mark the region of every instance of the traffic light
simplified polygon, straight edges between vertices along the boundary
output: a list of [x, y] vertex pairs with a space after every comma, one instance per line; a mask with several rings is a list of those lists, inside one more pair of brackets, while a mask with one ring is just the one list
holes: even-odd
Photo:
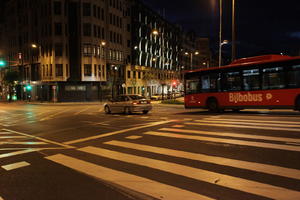
[[25, 87], [26, 91], [31, 91], [32, 90], [32, 86], [30, 85], [26, 85]]
[[0, 60], [0, 67], [4, 67], [6, 64], [7, 63], [3, 60]]
[[177, 86], [177, 81], [172, 81], [172, 86], [175, 87]]

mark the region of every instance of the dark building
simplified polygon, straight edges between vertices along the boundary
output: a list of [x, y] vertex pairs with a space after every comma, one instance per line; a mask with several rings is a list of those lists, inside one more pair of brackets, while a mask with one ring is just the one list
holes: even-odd
[[[30, 98], [37, 100], [66, 101], [87, 101], [100, 100], [104, 98], [108, 98], [114, 94], [115, 88], [119, 87], [124, 80], [120, 80], [124, 75], [126, 60], [131, 54], [130, 48], [127, 45], [126, 41], [130, 39], [130, 33], [126, 32], [126, 27], [130, 18], [125, 15], [126, 0], [103, 0], [99, 1], [89, 0], [9, 0], [5, 8], [5, 13], [6, 17], [5, 24], [6, 29], [4, 34], [7, 40], [6, 46], [8, 58], [10, 62], [10, 67], [18, 67], [22, 75], [21, 88], [29, 84], [33, 87], [30, 93]], [[20, 96], [24, 99], [28, 98], [26, 91], [20, 90]]]

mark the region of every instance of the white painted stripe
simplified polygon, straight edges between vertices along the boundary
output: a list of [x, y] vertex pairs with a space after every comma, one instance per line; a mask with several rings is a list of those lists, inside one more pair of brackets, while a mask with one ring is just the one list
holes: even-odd
[[207, 131], [189, 130], [183, 129], [165, 128], [161, 128], [160, 131], [167, 131], [181, 133], [187, 133], [200, 134], [211, 135], [228, 137], [245, 138], [252, 139], [256, 139], [272, 141], [281, 142], [291, 142], [295, 143], [299, 142], [300, 144], [300, 139], [294, 138], [279, 137], [265, 136], [257, 135], [243, 134], [224, 132], [215, 132]]
[[128, 148], [143, 151], [160, 154], [193, 160], [227, 166], [254, 171], [269, 174], [286, 177], [300, 180], [300, 170], [293, 169], [265, 164], [258, 163], [238, 160], [226, 158], [215, 156], [209, 156], [204, 154], [187, 152], [183, 151], [157, 147], [151, 146], [132, 143], [119, 141], [110, 141], [103, 144], [106, 144], [126, 148]]
[[[274, 122], [266, 122], [262, 124], [263, 123], [254, 122], [256, 123], [251, 122], [247, 122], [231, 121], [214, 120], [195, 120], [195, 122], [210, 123], [216, 123], [216, 122], [220, 124], [229, 124], [246, 125], [257, 125], [267, 127], [284, 127], [282, 128], [288, 127], [299, 128], [300, 126], [299, 124], [282, 124]], [[299, 130], [300, 132], [300, 129], [298, 129]]]
[[0, 136], [0, 139], [5, 139], [18, 138], [26, 138], [26, 136]]
[[131, 136], [126, 137], [126, 139], [132, 139], [133, 140], [142, 138], [142, 136], [133, 135]]
[[8, 153], [2, 154], [0, 154], [0, 158], [4, 158], [14, 156], [23, 154], [32, 152], [39, 151], [39, 149], [26, 149], [24, 150], [16, 151]]
[[2, 131], [1, 130], [0, 135], [4, 135], [13, 134], [10, 132], [6, 131]]
[[49, 115], [46, 117], [40, 119], [39, 121], [43, 121], [48, 120], [56, 116], [61, 114], [70, 110], [71, 109], [65, 109], [60, 112], [55, 112], [54, 114], [50, 115]]
[[267, 130], [276, 130], [289, 131], [300, 132], [300, 129], [294, 128], [282, 128], [278, 127], [274, 128], [270, 127], [260, 126], [255, 125], [255, 126], [236, 125], [232, 124], [232, 125], [216, 123], [210, 123], [208, 122], [202, 123], [196, 122], [198, 123], [186, 123], [184, 124], [190, 125], [207, 126], [224, 127], [242, 128], [254, 129]]
[[38, 142], [28, 141], [26, 142], [0, 142], [0, 145], [8, 144], [12, 144], [25, 145], [39, 145], [48, 144], [44, 142]]
[[223, 143], [237, 145], [250, 146], [262, 148], [266, 148], [284, 150], [295, 151], [300, 152], [300, 147], [298, 146], [294, 146], [277, 144], [273, 144], [261, 142], [256, 142], [239, 140], [229, 139], [215, 138], [211, 137], [197, 136], [187, 135], [168, 133], [164, 132], [160, 132], [148, 131], [150, 132], [146, 132], [143, 134], [150, 135], [158, 136], [175, 138], [184, 139], [194, 140], [203, 141], [207, 141], [217, 143]]
[[100, 166], [95, 164], [74, 158], [60, 154], [46, 157], [46, 158], [52, 161], [83, 173], [96, 178], [106, 181], [115, 185], [127, 188], [134, 191], [148, 195], [152, 197], [160, 199], [163, 197], [164, 200], [211, 200], [213, 199], [199, 194], [195, 193], [168, 185], [164, 184], [145, 178], [119, 171]]
[[3, 130], [10, 131], [10, 132], [19, 134], [25, 136], [36, 139], [37, 140], [38, 140], [48, 143], [53, 144], [64, 147], [65, 148], [73, 148], [75, 147], [66, 144], [57, 142], [50, 140], [35, 136], [30, 135], [25, 133], [22, 133], [20, 132], [7, 129], [3, 129]]
[[183, 128], [185, 126], [183, 125], [174, 125], [171, 127], [178, 128]]
[[88, 107], [83, 109], [73, 114], [75, 115], [79, 115], [81, 113], [86, 111], [92, 107], [90, 106]]
[[169, 121], [163, 121], [161, 122], [156, 122], [150, 123], [146, 125], [142, 126], [139, 125], [139, 126], [126, 129], [124, 129], [108, 133], [106, 133], [99, 135], [89, 137], [85, 138], [78, 139], [66, 142], [64, 144], [70, 145], [71, 144], [79, 143], [84, 142], [91, 140], [93, 140], [101, 138], [118, 134], [122, 133], [136, 130], [150, 127], [165, 124], [171, 122]]
[[[132, 155], [109, 150], [101, 148], [91, 147], [85, 147], [78, 150], [99, 156], [117, 160], [137, 165], [144, 166], [160, 170], [194, 179], [201, 181], [210, 183], [236, 190], [237, 190], [262, 196], [269, 198], [280, 200], [294, 200], [300, 197], [300, 192], [287, 189], [271, 185], [245, 179], [222, 174], [209, 171], [186, 166], [182, 165], [159, 160]], [[219, 180], [217, 184], [215, 180]]]
[[31, 165], [27, 162], [23, 161], [22, 162], [18, 162], [13, 164], [5, 165], [1, 166], [2, 168], [8, 171], [23, 167]]
[[300, 124], [300, 120], [299, 122], [293, 121], [285, 121], [269, 120], [258, 120], [242, 119], [237, 119], [233, 118], [229, 119], [223, 118], [204, 118], [204, 120], [208, 120], [223, 121], [227, 121], [244, 122], [248, 122], [263, 123], [267, 123], [284, 124], [291, 124], [298, 125]]
[[5, 200], [1, 197], [0, 195], [0, 200]]

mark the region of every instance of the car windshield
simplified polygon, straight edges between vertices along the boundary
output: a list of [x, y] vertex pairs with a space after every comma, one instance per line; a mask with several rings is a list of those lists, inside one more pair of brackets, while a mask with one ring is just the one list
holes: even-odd
[[130, 95], [129, 97], [133, 100], [137, 100], [144, 99], [144, 97], [143, 96], [135, 95]]

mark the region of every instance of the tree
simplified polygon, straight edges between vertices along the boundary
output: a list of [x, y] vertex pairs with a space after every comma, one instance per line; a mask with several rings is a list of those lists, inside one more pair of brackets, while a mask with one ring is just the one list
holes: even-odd
[[4, 84], [8, 86], [9, 100], [10, 103], [12, 101], [13, 91], [13, 87], [17, 84], [15, 83], [19, 80], [20, 76], [19, 72], [15, 71], [7, 71], [4, 75], [3, 80]]

